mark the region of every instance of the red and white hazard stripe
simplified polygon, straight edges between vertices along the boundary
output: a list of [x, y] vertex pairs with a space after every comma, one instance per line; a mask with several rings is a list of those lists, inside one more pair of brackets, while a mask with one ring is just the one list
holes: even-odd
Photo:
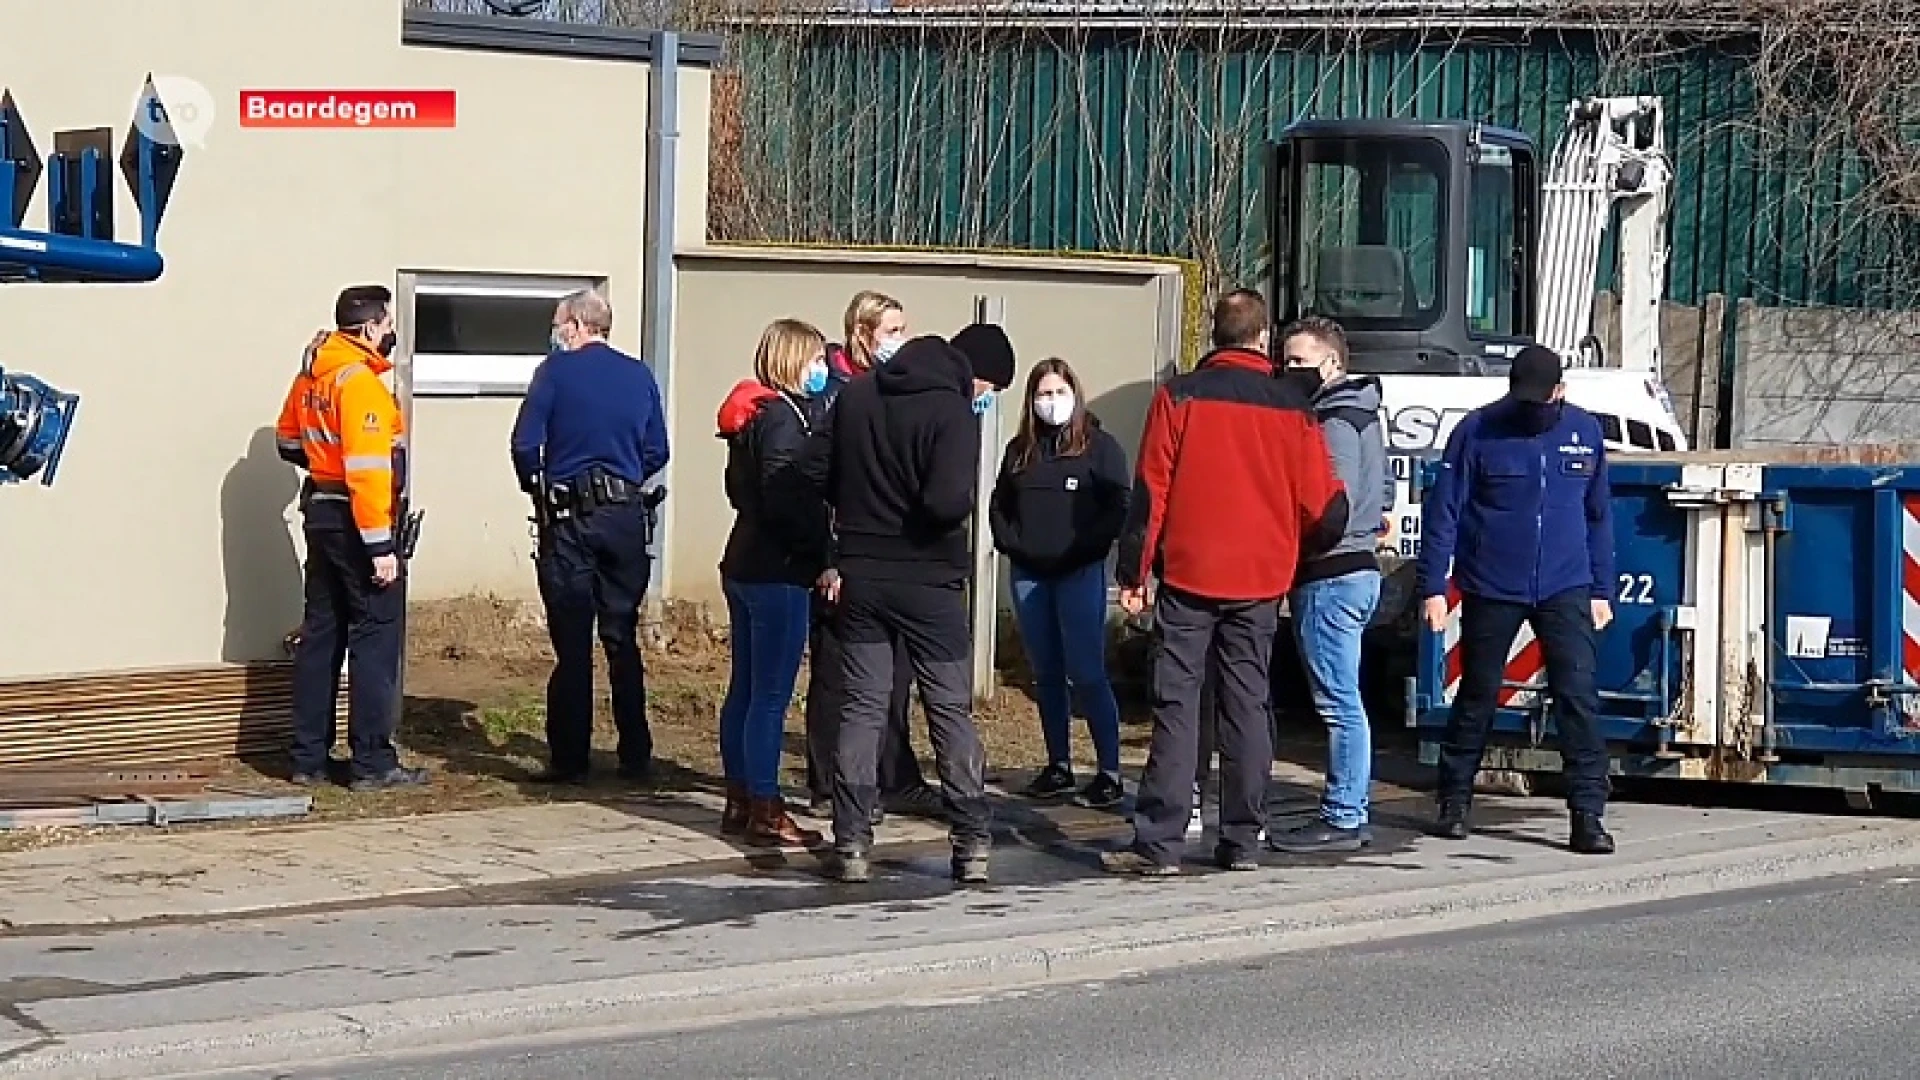
[[[1543, 688], [1545, 680], [1544, 654], [1530, 624], [1523, 622], [1509, 650], [1503, 682]], [[1443, 635], [1443, 651], [1445, 667], [1443, 701], [1450, 704], [1454, 700], [1462, 674], [1461, 625], [1461, 594], [1449, 583], [1448, 594], [1448, 618]], [[1502, 708], [1530, 708], [1538, 703], [1535, 690], [1502, 687], [1498, 701]], [[1909, 592], [1909, 620], [1920, 611], [1920, 593]], [[1920, 534], [1920, 519], [1909, 517], [1909, 537]], [[1910, 559], [1920, 558], [1920, 547], [1909, 547]], [[1910, 575], [1920, 575], [1920, 569], [1910, 569]], [[1920, 647], [1912, 644], [1910, 639], [1910, 654]], [[1920, 625], [1910, 621], [1909, 626], [1920, 630]]]
[[[1909, 685], [1920, 683], [1920, 493], [1910, 493], [1903, 497], [1902, 534], [1902, 612], [1901, 669], [1902, 681]], [[1920, 695], [1904, 695], [1899, 699], [1906, 726], [1920, 729]]]

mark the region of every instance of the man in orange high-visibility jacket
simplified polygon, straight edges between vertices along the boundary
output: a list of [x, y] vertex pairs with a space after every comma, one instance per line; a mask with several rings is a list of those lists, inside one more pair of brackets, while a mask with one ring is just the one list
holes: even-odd
[[426, 783], [426, 770], [402, 768], [392, 739], [398, 716], [405, 590], [400, 550], [396, 546], [399, 500], [405, 481], [405, 426], [399, 406], [381, 378], [392, 366], [389, 356], [397, 340], [389, 290], [377, 284], [344, 289], [335, 303], [336, 330], [311, 341], [276, 425], [280, 456], [309, 472], [300, 494], [307, 551], [304, 618], [294, 656], [292, 780], [307, 786], [327, 779], [334, 732], [335, 702], [343, 660], [350, 655], [349, 734], [352, 790], [369, 791]]

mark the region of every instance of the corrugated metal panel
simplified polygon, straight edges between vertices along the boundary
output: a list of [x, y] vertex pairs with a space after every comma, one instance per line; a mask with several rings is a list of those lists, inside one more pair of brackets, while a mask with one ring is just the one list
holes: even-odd
[[1839, 230], [1809, 214], [1803, 192], [1779, 170], [1761, 167], [1742, 127], [1751, 105], [1742, 58], [1722, 48], [1693, 48], [1633, 76], [1607, 75], [1592, 33], [1372, 35], [1363, 50], [1341, 33], [1157, 35], [1107, 31], [881, 30], [745, 31], [740, 36], [745, 191], [716, 192], [716, 205], [740, 204], [721, 229], [735, 239], [1122, 251], [1212, 259], [1229, 277], [1252, 279], [1263, 247], [1261, 142], [1305, 114], [1478, 118], [1526, 130], [1548, 148], [1572, 96], [1604, 92], [1654, 92], [1666, 98], [1677, 173], [1668, 295], [1685, 304], [1716, 291], [1773, 302], [1854, 304], [1866, 301], [1871, 259], [1858, 244], [1815, 243]]
[[[0, 768], [54, 764], [101, 763], [144, 765], [284, 755], [290, 741], [292, 700], [292, 668], [287, 662], [115, 672], [0, 682]], [[342, 676], [335, 713], [343, 729], [347, 713], [346, 678]]]

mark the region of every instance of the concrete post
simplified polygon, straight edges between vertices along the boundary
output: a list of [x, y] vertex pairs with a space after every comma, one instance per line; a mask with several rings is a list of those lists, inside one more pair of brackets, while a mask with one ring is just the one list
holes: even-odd
[[[975, 705], [986, 703], [996, 691], [997, 622], [999, 590], [998, 575], [999, 559], [993, 544], [987, 508], [997, 474], [1002, 437], [1000, 406], [998, 402], [981, 417], [976, 505], [972, 521], [973, 579], [970, 591], [971, 654], [972, 662], [971, 690]], [[1006, 313], [1005, 298], [982, 295], [975, 298], [975, 321], [1005, 326]]]

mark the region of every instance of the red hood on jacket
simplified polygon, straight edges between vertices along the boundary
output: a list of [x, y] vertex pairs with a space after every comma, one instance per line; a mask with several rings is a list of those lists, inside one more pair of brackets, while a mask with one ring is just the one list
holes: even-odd
[[842, 345], [830, 342], [826, 349], [826, 358], [831, 372], [844, 379], [850, 379], [861, 372], [852, 365], [850, 352]]
[[778, 397], [778, 392], [753, 379], [739, 381], [729, 393], [719, 408], [717, 417], [718, 437], [729, 438], [743, 430], [766, 402]]

